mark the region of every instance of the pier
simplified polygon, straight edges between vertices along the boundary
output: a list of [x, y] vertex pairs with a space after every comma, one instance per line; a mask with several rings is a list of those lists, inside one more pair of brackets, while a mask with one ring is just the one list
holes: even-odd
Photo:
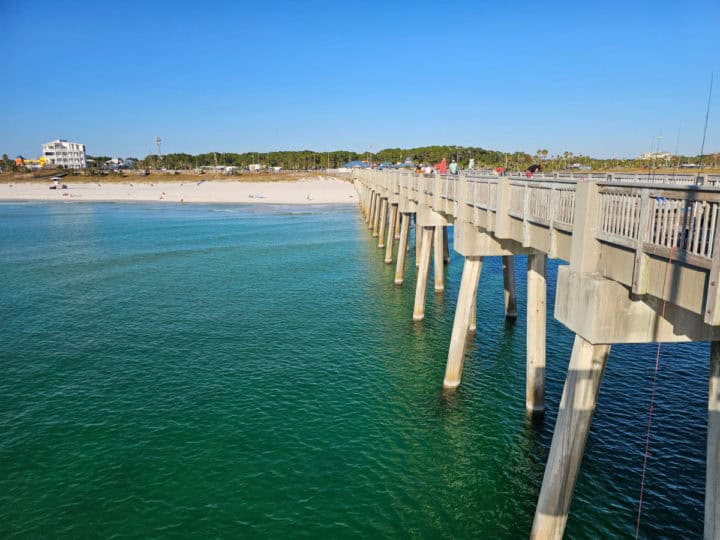
[[363, 215], [389, 265], [395, 260], [394, 285], [403, 287], [411, 224], [415, 223], [417, 278], [412, 319], [423, 321], [431, 262], [435, 264], [433, 290], [440, 295], [444, 289], [442, 268], [448, 261], [447, 227], [453, 226], [454, 250], [463, 257], [463, 269], [442, 384], [449, 393], [461, 384], [467, 337], [476, 327], [477, 293], [484, 257], [503, 257], [505, 317], [518, 316], [513, 256], [527, 255], [527, 341], [525, 402], [528, 415], [540, 415], [545, 409], [546, 280], [547, 257], [568, 262], [558, 268], [554, 317], [576, 334], [530, 537], [537, 538], [562, 538], [604, 371], [613, 344], [630, 343], [710, 341], [709, 377], [704, 538], [720, 539], [720, 177], [716, 175], [537, 174], [530, 178], [469, 171], [458, 175], [422, 175], [401, 171], [357, 170], [353, 175]]

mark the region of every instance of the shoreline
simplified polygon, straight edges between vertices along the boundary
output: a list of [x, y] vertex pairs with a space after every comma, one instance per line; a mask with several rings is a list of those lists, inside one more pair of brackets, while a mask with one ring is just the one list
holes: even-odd
[[295, 205], [357, 204], [358, 198], [352, 182], [335, 178], [321, 178], [313, 177], [298, 180], [277, 182], [242, 182], [222, 180], [175, 181], [147, 182], [140, 181], [104, 183], [100, 182], [66, 182], [68, 189], [49, 189], [52, 182], [7, 182], [0, 184], [0, 201], [8, 202], [163, 202], [179, 204], [204, 203]]

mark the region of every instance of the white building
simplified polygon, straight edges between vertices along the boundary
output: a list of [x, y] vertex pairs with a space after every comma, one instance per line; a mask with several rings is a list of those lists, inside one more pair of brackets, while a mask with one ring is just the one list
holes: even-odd
[[639, 159], [644, 160], [667, 160], [673, 157], [669, 152], [648, 152], [650, 153], [645, 153], [639, 156]]
[[42, 155], [45, 159], [47, 164], [51, 166], [62, 166], [74, 169], [86, 168], [85, 144], [69, 142], [64, 140], [55, 140], [43, 145], [42, 151]]

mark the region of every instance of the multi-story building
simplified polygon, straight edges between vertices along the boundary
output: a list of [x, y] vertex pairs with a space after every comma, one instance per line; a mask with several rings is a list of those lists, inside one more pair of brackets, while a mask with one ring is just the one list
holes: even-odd
[[43, 145], [42, 151], [42, 155], [45, 159], [47, 164], [51, 166], [62, 166], [75, 169], [86, 168], [85, 144], [69, 142], [64, 140], [55, 140]]

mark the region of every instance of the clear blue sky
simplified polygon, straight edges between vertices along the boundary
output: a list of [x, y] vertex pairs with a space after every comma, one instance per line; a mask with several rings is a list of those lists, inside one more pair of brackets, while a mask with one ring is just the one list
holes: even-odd
[[59, 137], [86, 144], [89, 154], [142, 157], [154, 151], [154, 136], [162, 136], [164, 152], [253, 151], [296, 149], [361, 151], [438, 144], [475, 146], [506, 151], [548, 149], [551, 155], [568, 151], [596, 156], [633, 156], [654, 148], [660, 135], [662, 149], [696, 155], [700, 149], [711, 71], [716, 80], [705, 152], [720, 151], [720, 1], [486, 2], [475, 0], [459, 2], [279, 2], [149, 2], [51, 1], [0, 0], [0, 57], [3, 61], [0, 89], [0, 152], [38, 157], [42, 143]]

